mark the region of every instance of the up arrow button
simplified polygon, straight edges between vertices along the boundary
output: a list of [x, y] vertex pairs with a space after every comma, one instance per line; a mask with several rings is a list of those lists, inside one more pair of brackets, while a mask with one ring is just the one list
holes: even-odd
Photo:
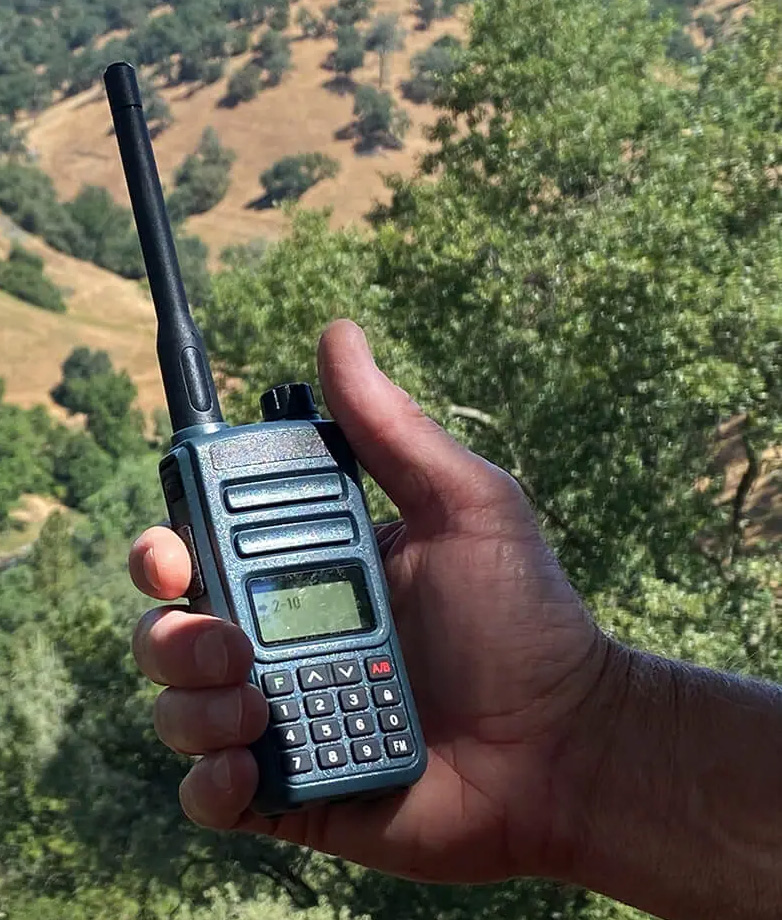
[[361, 678], [359, 665], [357, 659], [352, 659], [337, 662], [333, 665], [334, 677], [336, 685], [345, 685], [358, 683]]
[[322, 665], [298, 668], [299, 683], [303, 690], [320, 689], [329, 686], [333, 683], [333, 677], [330, 665]]

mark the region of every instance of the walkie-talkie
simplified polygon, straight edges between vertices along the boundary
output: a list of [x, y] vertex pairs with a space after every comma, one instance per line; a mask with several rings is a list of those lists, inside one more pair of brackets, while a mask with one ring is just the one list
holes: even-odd
[[224, 422], [202, 339], [189, 311], [134, 68], [122, 61], [108, 67], [104, 79], [158, 322], [158, 357], [173, 429], [172, 446], [159, 468], [171, 525], [189, 549], [193, 573], [187, 596], [192, 611], [216, 615], [237, 624], [251, 640], [256, 658], [249, 679], [262, 689], [270, 704], [270, 726], [251, 748], [259, 764], [260, 781], [253, 807], [264, 814], [278, 814], [326, 801], [408, 787], [422, 775], [426, 765], [426, 750], [394, 628], [382, 564], [354, 458], [338, 425], [319, 416], [309, 384], [291, 383], [274, 387], [261, 396], [263, 422], [233, 427]]

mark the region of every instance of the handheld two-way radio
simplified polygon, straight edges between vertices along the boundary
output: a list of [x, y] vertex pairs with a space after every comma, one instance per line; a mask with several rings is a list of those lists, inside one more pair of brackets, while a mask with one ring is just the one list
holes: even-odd
[[215, 615], [237, 624], [253, 643], [255, 661], [250, 678], [269, 699], [271, 726], [251, 748], [259, 764], [260, 781], [254, 805], [261, 813], [276, 814], [325, 801], [407, 787], [425, 770], [426, 753], [391, 614], [382, 564], [362, 491], [356, 462], [338, 426], [320, 417], [307, 383], [282, 384], [262, 395], [263, 422], [231, 427], [224, 422], [202, 339], [190, 315], [134, 69], [123, 61], [109, 66], [104, 78], [158, 321], [158, 356], [173, 429], [172, 446], [159, 468], [171, 524], [190, 551], [193, 574], [187, 594], [191, 610]]

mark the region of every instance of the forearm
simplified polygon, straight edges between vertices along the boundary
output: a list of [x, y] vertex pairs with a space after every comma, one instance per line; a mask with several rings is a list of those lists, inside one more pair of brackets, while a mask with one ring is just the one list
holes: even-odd
[[601, 756], [583, 775], [591, 778], [582, 785], [583, 817], [574, 833], [568, 879], [669, 920], [702, 920], [706, 918], [768, 920], [782, 916], [782, 692], [777, 688], [614, 647], [592, 718], [587, 721], [593, 745], [596, 731], [604, 737]]

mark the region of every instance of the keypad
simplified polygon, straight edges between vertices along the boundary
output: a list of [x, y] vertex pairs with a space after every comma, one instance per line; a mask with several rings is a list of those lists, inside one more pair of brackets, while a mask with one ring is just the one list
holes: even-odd
[[[335, 662], [305, 666], [294, 670], [281, 668], [264, 673], [260, 683], [269, 698], [270, 720], [274, 724], [283, 770], [288, 775], [305, 774], [317, 769], [328, 771], [338, 770], [352, 762], [359, 765], [413, 756], [415, 748], [392, 659], [387, 655], [376, 655], [363, 658], [345, 658]], [[304, 692], [296, 695], [296, 683]]]

